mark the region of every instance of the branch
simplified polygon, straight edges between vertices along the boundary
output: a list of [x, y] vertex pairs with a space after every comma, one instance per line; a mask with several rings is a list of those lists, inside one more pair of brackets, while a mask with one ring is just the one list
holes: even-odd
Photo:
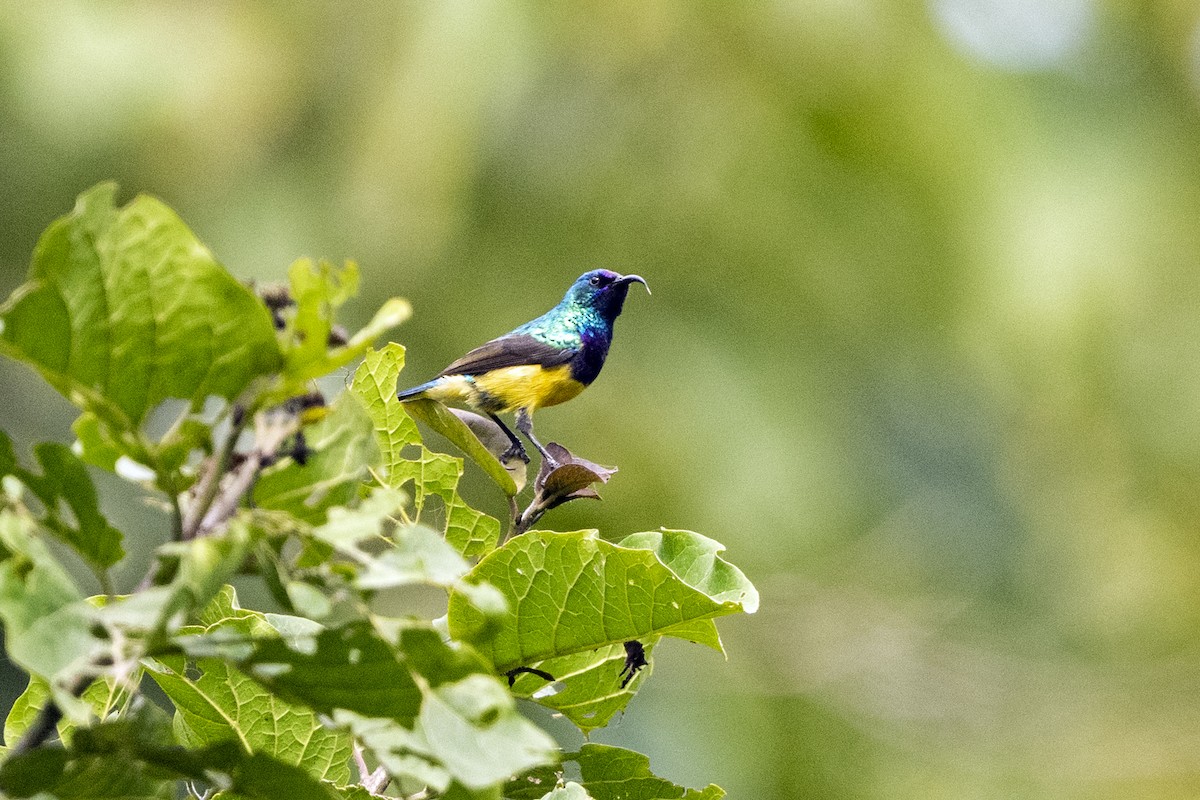
[[236, 511], [242, 500], [253, 487], [261, 470], [273, 462], [285, 441], [300, 430], [301, 424], [299, 415], [281, 406], [276, 410], [270, 410], [254, 416], [255, 440], [254, 447], [228, 476], [227, 480], [220, 481], [220, 487], [196, 527], [193, 536], [202, 536], [211, 532], [226, 522]]
[[359, 772], [360, 783], [370, 794], [380, 796], [390, 783], [390, 779], [385, 770], [381, 765], [373, 773], [366, 763], [362, 746], [355, 742], [353, 749], [353, 756]]
[[203, 520], [219, 491], [222, 477], [228, 471], [237, 442], [250, 419], [245, 406], [239, 403], [232, 407], [231, 426], [227, 436], [220, 449], [211, 456], [195, 490], [195, 499], [184, 514], [180, 525], [179, 536], [182, 541], [195, 538]]

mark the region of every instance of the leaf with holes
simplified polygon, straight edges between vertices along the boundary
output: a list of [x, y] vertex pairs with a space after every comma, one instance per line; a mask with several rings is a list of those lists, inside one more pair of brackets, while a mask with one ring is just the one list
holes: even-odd
[[404, 459], [392, 465], [389, 480], [395, 486], [412, 485], [415, 510], [418, 515], [422, 514], [430, 497], [441, 498], [445, 516], [444, 534], [446, 541], [465, 557], [477, 557], [493, 550], [499, 539], [501, 523], [493, 517], [470, 507], [457, 492], [458, 483], [462, 475], [463, 464], [461, 459], [441, 453], [436, 453], [421, 446], [418, 454], [412, 459]]
[[372, 421], [382, 458], [381, 467], [385, 480], [389, 477], [393, 466], [402, 460], [402, 450], [408, 446], [420, 444], [420, 437], [416, 425], [396, 396], [397, 379], [404, 365], [405, 351], [401, 344], [389, 343], [381, 349], [368, 351], [355, 373], [349, 389], [363, 405]]

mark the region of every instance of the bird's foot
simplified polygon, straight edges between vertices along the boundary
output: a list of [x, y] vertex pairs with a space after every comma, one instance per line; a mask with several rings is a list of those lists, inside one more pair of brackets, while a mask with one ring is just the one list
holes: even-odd
[[508, 462], [518, 458], [526, 464], [530, 464], [530, 458], [523, 447], [518, 444], [514, 444], [503, 452], [500, 459], [502, 463]]

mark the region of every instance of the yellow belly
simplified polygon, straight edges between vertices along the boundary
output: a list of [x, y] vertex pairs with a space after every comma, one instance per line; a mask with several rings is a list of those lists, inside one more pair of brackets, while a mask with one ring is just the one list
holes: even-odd
[[503, 411], [512, 411], [520, 408], [535, 409], [565, 402], [581, 393], [586, 386], [570, 377], [570, 365], [565, 364], [547, 368], [536, 365], [528, 365], [509, 367], [492, 371], [476, 377], [474, 381], [476, 388], [503, 405]]

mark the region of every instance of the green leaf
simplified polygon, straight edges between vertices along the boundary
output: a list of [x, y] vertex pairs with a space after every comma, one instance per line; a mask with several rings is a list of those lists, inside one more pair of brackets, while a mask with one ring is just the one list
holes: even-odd
[[[124, 554], [121, 544], [122, 534], [111, 526], [100, 511], [97, 492], [84, 464], [69, 448], [57, 443], [41, 443], [35, 447], [35, 455], [41, 466], [43, 474], [37, 475], [22, 468], [17, 463], [11, 441], [5, 432], [0, 431], [0, 476], [13, 475], [25, 485], [44, 505], [43, 526], [71, 547], [95, 570], [102, 571], [120, 561]], [[71, 510], [74, 524], [59, 512], [63, 502]]]
[[231, 768], [227, 768], [231, 781], [230, 789], [218, 796], [228, 798], [261, 798], [265, 800], [277, 800], [282, 797], [291, 800], [337, 800], [341, 798], [362, 798], [362, 794], [351, 789], [343, 790], [336, 788], [336, 782], [314, 780], [305, 765], [294, 765], [282, 760], [259, 753], [254, 753], [244, 757]]
[[368, 557], [358, 545], [364, 540], [381, 540], [384, 536], [384, 529], [391, 526], [392, 516], [400, 512], [407, 498], [401, 493], [387, 487], [375, 487], [367, 497], [355, 508], [335, 507], [330, 509], [325, 523], [312, 529], [312, 536], [331, 545], [335, 548], [362, 558]]
[[395, 547], [370, 560], [355, 582], [361, 589], [381, 589], [418, 584], [428, 584], [448, 588], [456, 585], [469, 570], [470, 565], [434, 531], [423, 526], [400, 526], [394, 533]]
[[[313, 710], [287, 701], [223, 660], [213, 657], [192, 659], [174, 656], [144, 660], [148, 675], [159, 685], [176, 706], [175, 730], [182, 742], [193, 747], [235, 740], [245, 752], [268, 755], [284, 763], [298, 766], [316, 778], [344, 784], [349, 778], [350, 738], [343, 732], [324, 727]], [[238, 608], [233, 590], [225, 589], [203, 614], [205, 625], [185, 630], [208, 634], [218, 630], [244, 641], [253, 641], [256, 636], [276, 633], [263, 614]], [[242, 653], [253, 652], [247, 646]]]
[[403, 486], [412, 481], [415, 512], [421, 515], [430, 496], [441, 498], [446, 515], [444, 539], [465, 557], [477, 557], [491, 551], [499, 540], [500, 524], [497, 519], [469, 507], [457, 492], [457, 486], [462, 474], [463, 464], [461, 459], [429, 450], [422, 445], [413, 459], [403, 459], [393, 465], [389, 478], [394, 486]]
[[269, 639], [256, 641], [252, 651], [238, 666], [286, 699], [302, 703], [320, 713], [332, 713], [334, 709], [343, 709], [368, 716], [392, 718], [409, 727], [414, 722], [421, 704], [421, 693], [410, 671], [390, 645], [371, 629], [369, 623], [361, 620], [339, 628], [323, 630], [315, 636], [298, 637], [291, 641]]
[[350, 390], [362, 403], [373, 423], [377, 440], [382, 456], [381, 470], [386, 481], [390, 476], [393, 466], [403, 460], [402, 451], [407, 447], [420, 444], [420, 437], [416, 425], [396, 396], [397, 379], [404, 365], [405, 350], [400, 344], [390, 343], [380, 350], [367, 352], [350, 385]]
[[[412, 404], [403, 404], [396, 397], [397, 378], [404, 364], [404, 349], [398, 344], [389, 344], [380, 351], [369, 351], [355, 374], [350, 390], [363, 404], [372, 420], [378, 445], [382, 454], [381, 475], [386, 485], [398, 488], [411, 481], [415, 513], [420, 517], [430, 496], [441, 497], [445, 511], [445, 539], [461, 554], [467, 557], [479, 557], [494, 548], [500, 536], [500, 523], [495, 518], [469, 507], [456, 492], [463, 468], [461, 459], [430, 451], [423, 446], [415, 424], [406, 409]], [[403, 456], [404, 449], [417, 449], [412, 458]]]
[[286, 763], [301, 767], [313, 777], [344, 783], [349, 777], [350, 739], [344, 733], [326, 729], [311, 710], [282, 700], [256, 682], [217, 659], [201, 659], [194, 664], [201, 674], [193, 679], [186, 676], [184, 662], [149, 661], [147, 672], [176, 706], [176, 733], [185, 744], [193, 747], [233, 740], [248, 752], [266, 754]]
[[548, 685], [544, 679], [532, 674], [521, 674], [514, 683], [513, 692], [561, 714], [586, 733], [606, 726], [616, 714], [622, 712], [653, 669], [652, 651], [659, 637], [652, 637], [643, 643], [650, 665], [638, 671], [626, 686], [622, 686], [626, 653], [623, 644], [614, 644], [594, 650], [549, 659], [531, 666], [555, 676], [554, 685]]
[[[362, 590], [379, 590], [419, 584], [461, 589], [484, 614], [493, 615], [503, 610], [503, 598], [499, 598], [491, 587], [464, 584], [461, 580], [471, 567], [441, 535], [422, 525], [394, 525], [391, 515], [398, 510], [404, 499], [400, 493], [386, 487], [376, 487], [357, 509], [334, 508], [330, 510], [328, 522], [312, 530], [312, 537], [350, 555], [358, 569], [353, 585]], [[381, 544], [386, 548], [376, 556], [359, 544], [365, 541], [373, 541], [375, 545], [371, 550], [377, 553]]]
[[347, 725], [393, 777], [406, 776], [426, 783], [440, 793], [454, 781], [470, 792], [489, 791], [509, 776], [535, 766], [557, 763], [557, 750], [552, 739], [518, 713], [515, 702], [502, 681], [491, 674], [488, 664], [467, 646], [446, 642], [431, 628], [411, 624], [399, 630], [398, 647], [407, 666], [417, 675], [421, 694], [419, 714], [411, 727], [379, 718], [379, 714], [335, 712], [334, 719]]
[[70, 696], [63, 690], [70, 677], [86, 664], [101, 644], [90, 633], [94, 611], [62, 568], [40, 540], [33, 536], [34, 520], [20, 509], [0, 509], [0, 540], [5, 556], [0, 563], [0, 617], [4, 624], [6, 649], [12, 661], [30, 673], [49, 679], [52, 686], [69, 700]]
[[[745, 596], [751, 589], [718, 583], [705, 584], [715, 597], [684, 582], [650, 550], [622, 547], [599, 539], [595, 531], [568, 533], [533, 531], [515, 538], [480, 561], [468, 577], [469, 582], [487, 582], [498, 588], [508, 601], [510, 611], [500, 619], [496, 635], [479, 646], [501, 672], [548, 659], [636, 639], [641, 640], [695, 620], [716, 617], [744, 610], [740, 602], [732, 598], [737, 587]], [[448, 619], [452, 637], [469, 640], [488, 629], [488, 623], [459, 592], [451, 594]]]
[[[4, 724], [4, 741], [11, 743], [19, 741], [51, 697], [51, 688], [44, 678], [34, 675], [30, 679], [25, 691], [15, 701]], [[139, 667], [126, 680], [118, 682], [113, 675], [106, 675], [92, 683], [80, 697], [81, 703], [91, 714], [90, 722], [101, 721], [129, 698], [128, 687], [137, 686], [142, 674]], [[56, 725], [61, 740], [69, 742], [71, 734], [77, 726], [72, 719], [65, 717]]]
[[[182, 721], [181, 738], [192, 744], [204, 744], [254, 724], [254, 718], [270, 713], [252, 706], [288, 701], [303, 704], [289, 707], [292, 712], [312, 709], [355, 727], [358, 736], [372, 735], [371, 746], [386, 754], [393, 745], [405, 754], [421, 754], [428, 770], [434, 763], [444, 765], [447, 775], [474, 789], [498, 781], [496, 770], [519, 770], [533, 763], [545, 763], [546, 736], [517, 713], [513, 700], [499, 680], [485, 672], [489, 665], [468, 649], [448, 646], [434, 630], [410, 624], [400, 630], [397, 644], [392, 645], [363, 620], [323, 631], [317, 626], [280, 637], [264, 632], [264, 624], [275, 619], [237, 608], [235, 597], [227, 591], [205, 612], [203, 634], [178, 641], [188, 652], [200, 655], [219, 652], [226, 660], [198, 657], [195, 664], [204, 672], [194, 692], [180, 673], [182, 666], [165, 660], [149, 672], [176, 703]], [[244, 684], [251, 679], [271, 690], [266, 698]], [[245, 725], [230, 722], [235, 715], [249, 715]], [[470, 759], [456, 753], [473, 744]], [[261, 749], [242, 737], [244, 746], [257, 753]], [[290, 764], [286, 753], [266, 751]], [[478, 753], [483, 748], [490, 752], [486, 759]], [[162, 666], [171, 671], [165, 682]]]
[[509, 776], [531, 767], [556, 762], [558, 749], [554, 740], [519, 714], [511, 697], [501, 682], [491, 676], [475, 674], [456, 682], [440, 686], [427, 696], [421, 708], [420, 728], [433, 754], [457, 780], [469, 788], [478, 789], [503, 781]]
[[419, 733], [401, 726], [394, 721], [340, 712], [334, 716], [338, 723], [347, 725], [352, 731], [356, 740], [385, 770], [393, 780], [404, 780], [422, 784], [439, 793], [446, 791], [452, 781], [451, 776], [432, 755], [428, 745]]
[[[121, 533], [111, 526], [100, 511], [96, 490], [84, 464], [65, 446], [55, 443], [43, 443], [35, 446], [35, 453], [44, 473], [37, 487], [31, 487], [47, 507], [47, 527], [75, 550], [94, 568], [105, 569], [118, 563], [124, 556]], [[72, 511], [76, 525], [70, 525], [56, 513], [59, 501], [65, 502]]]
[[595, 800], [664, 800], [670, 798], [682, 798], [686, 800], [719, 800], [725, 796], [725, 791], [712, 784], [702, 790], [688, 789], [656, 776], [650, 771], [649, 758], [640, 753], [618, 747], [588, 743], [583, 746], [579, 753], [570, 758], [578, 762], [584, 787]]
[[410, 401], [404, 404], [409, 414], [442, 435], [479, 465], [507, 495], [514, 496], [519, 492], [513, 477], [464, 422], [444, 405], [435, 401], [421, 399]]
[[344, 393], [333, 403], [327, 417], [306, 429], [306, 436], [312, 453], [304, 466], [289, 459], [265, 470], [256, 484], [253, 494], [255, 504], [261, 508], [286, 511], [311, 524], [320, 524], [325, 518], [329, 508], [351, 504], [369, 467], [379, 461], [371, 422], [360, 403], [350, 393]]
[[758, 592], [740, 569], [721, 558], [719, 554], [726, 550], [722, 544], [700, 534], [683, 530], [664, 530], [632, 534], [621, 541], [620, 546], [650, 550], [684, 582], [703, 592], [716, 601], [737, 603], [745, 613], [755, 613], [759, 603]]
[[358, 292], [358, 267], [349, 261], [341, 270], [324, 261], [315, 264], [309, 259], [300, 259], [289, 268], [289, 279], [295, 310], [288, 326], [285, 373], [288, 385], [294, 387], [346, 365], [363, 355], [377, 337], [387, 330], [400, 324], [411, 316], [411, 305], [403, 299], [393, 298], [384, 304], [369, 323], [344, 345], [330, 348], [329, 339], [334, 325], [337, 308]]
[[10, 746], [18, 742], [34, 721], [40, 711], [50, 699], [51, 689], [46, 680], [34, 674], [30, 679], [26, 688], [13, 704], [6, 718], [3, 731], [4, 739]]
[[725, 651], [715, 621], [711, 619], [700, 619], [690, 621], [663, 631], [663, 635], [681, 639], [709, 647], [724, 655]]
[[557, 745], [549, 736], [519, 714], [511, 696], [501, 682], [491, 675], [476, 673], [455, 681], [444, 682], [425, 693], [416, 727], [412, 730], [374, 720], [348, 718], [358, 737], [393, 775], [406, 774], [419, 777], [441, 792], [452, 778], [470, 791], [481, 791], [496, 786], [512, 775], [537, 766], [557, 763]]
[[52, 385], [83, 410], [94, 412], [115, 435], [134, 432], [151, 409], [167, 398], [181, 398], [198, 403], [211, 394], [233, 400], [255, 377], [277, 371], [282, 361], [270, 315], [258, 299], [219, 265], [174, 212], [154, 197], [139, 196], [122, 209], [115, 206], [116, 185], [107, 182], [81, 195], [73, 212], [51, 224], [37, 244], [28, 280], [0, 310], [0, 350], [35, 367]]
[[493, 517], [470, 507], [456, 492], [446, 503], [446, 518], [445, 540], [458, 552], [468, 558], [478, 558], [495, 549], [499, 540], [501, 527], [499, 521]]
[[395, 487], [400, 487], [412, 481], [415, 513], [419, 516], [423, 511], [426, 501], [430, 497], [446, 498], [454, 496], [464, 466], [461, 459], [445, 454], [433, 452], [421, 446], [418, 454], [413, 459], [403, 459], [391, 465], [389, 473], [389, 483]]

